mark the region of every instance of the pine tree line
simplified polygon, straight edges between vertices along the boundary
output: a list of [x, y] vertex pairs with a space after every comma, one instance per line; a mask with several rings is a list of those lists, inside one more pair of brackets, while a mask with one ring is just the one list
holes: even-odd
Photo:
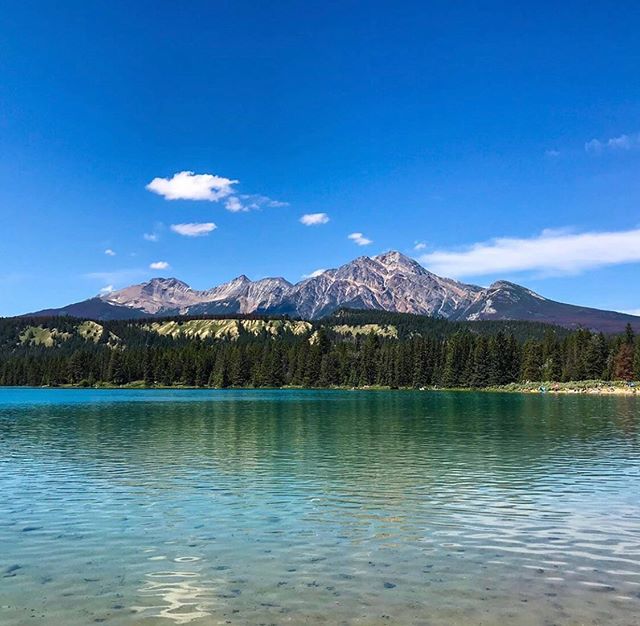
[[466, 327], [446, 336], [409, 334], [399, 340], [374, 334], [344, 337], [320, 327], [300, 336], [242, 336], [236, 340], [205, 340], [163, 337], [123, 324], [119, 330], [122, 343], [116, 348], [105, 340], [97, 343], [69, 341], [56, 347], [26, 346], [0, 349], [0, 385], [93, 385], [99, 383], [119, 385], [142, 381], [147, 385], [211, 387], [277, 387], [286, 386], [323, 387], [339, 386], [360, 387], [370, 386], [403, 387], [467, 387], [480, 388], [529, 381], [629, 380], [640, 379], [640, 338], [635, 337], [630, 326], [622, 336], [611, 337], [581, 329], [561, 336], [550, 328], [541, 338], [519, 339], [500, 330], [492, 334], [479, 334]]

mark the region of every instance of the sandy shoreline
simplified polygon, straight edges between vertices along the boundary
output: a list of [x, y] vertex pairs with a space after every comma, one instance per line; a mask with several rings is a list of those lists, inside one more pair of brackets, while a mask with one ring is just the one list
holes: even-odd
[[[461, 387], [448, 388], [444, 387], [423, 387], [418, 389], [411, 387], [392, 388], [383, 386], [346, 387], [342, 386], [324, 387], [303, 387], [295, 386], [273, 387], [228, 387], [223, 389], [232, 390], [305, 390], [314, 391], [323, 390], [346, 391], [441, 391], [499, 393], [555, 394], [640, 396], [640, 381], [631, 382], [590, 380], [590, 381], [512, 383], [507, 385], [492, 387], [477, 388]], [[118, 390], [221, 390], [215, 387], [196, 387], [183, 385], [161, 386], [163, 385], [145, 386], [141, 381], [120, 386], [103, 383], [91, 386], [69, 385], [34, 387], [44, 389], [89, 389]]]
[[573, 381], [575, 382], [520, 383], [516, 383], [496, 388], [490, 390], [527, 393], [536, 393], [596, 395], [620, 395], [629, 396], [640, 395], [640, 382], [634, 382], [628, 383], [620, 381]]

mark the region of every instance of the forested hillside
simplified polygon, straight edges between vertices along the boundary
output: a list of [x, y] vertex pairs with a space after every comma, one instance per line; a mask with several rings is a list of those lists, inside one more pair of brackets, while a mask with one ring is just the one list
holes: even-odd
[[228, 387], [330, 386], [449, 387], [485, 387], [525, 381], [620, 380], [640, 379], [640, 341], [630, 328], [621, 336], [607, 336], [584, 330], [570, 332], [562, 328], [527, 322], [454, 322], [417, 315], [347, 310], [315, 322], [256, 316], [181, 318], [98, 322], [67, 317], [43, 318], [13, 318], [0, 320], [0, 385], [62, 385], [129, 384]]

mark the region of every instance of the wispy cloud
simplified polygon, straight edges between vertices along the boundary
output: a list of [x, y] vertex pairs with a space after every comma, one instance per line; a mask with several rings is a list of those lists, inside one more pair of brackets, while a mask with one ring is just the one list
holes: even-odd
[[318, 213], [305, 214], [301, 216], [299, 221], [303, 224], [307, 226], [311, 226], [324, 224], [329, 223], [330, 219], [327, 213], [322, 212]]
[[640, 133], [636, 133], [631, 135], [625, 134], [604, 140], [593, 139], [585, 144], [585, 151], [590, 154], [595, 155], [599, 155], [608, 152], [628, 151], [640, 148]]
[[198, 237], [205, 236], [217, 228], [216, 224], [212, 222], [207, 223], [189, 223], [173, 224], [169, 227], [172, 231], [180, 235], [190, 237]]
[[104, 253], [105, 255], [110, 256], [116, 256], [116, 252], [113, 250], [109, 248], [104, 251]]
[[146, 241], [155, 242], [159, 241], [159, 235], [156, 231], [152, 233], [145, 233], [144, 232], [143, 237]]
[[560, 156], [560, 151], [555, 149], [550, 149], [545, 151], [545, 155], [549, 158], [556, 158]]
[[414, 250], [416, 251], [420, 251], [426, 249], [427, 246], [426, 243], [416, 241], [414, 244]]
[[225, 203], [225, 207], [228, 211], [233, 212], [243, 212], [249, 210], [242, 202], [237, 196], [232, 196], [227, 199]]
[[[146, 185], [146, 189], [163, 197], [167, 200], [189, 200], [219, 202], [224, 200], [224, 207], [231, 212], [244, 212], [261, 209], [267, 207], [278, 207], [287, 206], [286, 202], [279, 201], [260, 194], [241, 194], [236, 192], [236, 186], [240, 181], [213, 174], [197, 174], [192, 171], [183, 171], [175, 174], [170, 178], [155, 177], [150, 183]], [[145, 235], [145, 239], [156, 235]]]
[[168, 262], [164, 261], [155, 261], [157, 262], [152, 262], [149, 266], [150, 269], [155, 270], [161, 270], [168, 269], [170, 266]]
[[246, 212], [254, 210], [259, 210], [265, 208], [275, 208], [288, 206], [289, 203], [271, 199], [267, 196], [256, 194], [241, 194], [228, 197], [225, 202], [225, 208], [232, 212]]
[[636, 308], [638, 309], [632, 309], [619, 311], [622, 313], [628, 314], [629, 315], [640, 316], [640, 308]]
[[306, 279], [309, 278], [313, 278], [317, 277], [321, 275], [327, 271], [326, 269], [317, 269], [317, 270], [310, 272], [312, 273], [302, 275], [302, 278]]
[[216, 202], [232, 194], [234, 185], [240, 181], [211, 174], [196, 174], [192, 171], [183, 171], [175, 174], [170, 178], [155, 177], [146, 187], [147, 190], [162, 196], [167, 200], [200, 200]]
[[115, 290], [113, 285], [107, 285], [99, 290], [100, 295], [106, 295], [111, 293]]
[[241, 196], [248, 201], [250, 208], [263, 208], [261, 207], [277, 208], [289, 206], [288, 202], [276, 200], [263, 195], [250, 195], [246, 196]]
[[364, 236], [362, 232], [356, 232], [349, 234], [347, 238], [351, 240], [359, 246], [365, 246], [373, 243], [373, 241]]
[[554, 274], [574, 274], [586, 270], [611, 265], [640, 262], [640, 229], [626, 231], [575, 233], [564, 231], [545, 231], [539, 235], [529, 238], [498, 238], [485, 242], [477, 243], [461, 250], [439, 250], [420, 256], [419, 260], [435, 273], [451, 277], [478, 276], [506, 272], [539, 271]]

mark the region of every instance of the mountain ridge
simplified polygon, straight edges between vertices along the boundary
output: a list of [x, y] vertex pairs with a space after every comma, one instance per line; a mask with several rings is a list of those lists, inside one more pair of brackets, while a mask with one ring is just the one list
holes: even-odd
[[160, 277], [57, 309], [46, 309], [30, 315], [69, 315], [102, 319], [120, 319], [179, 315], [262, 314], [288, 315], [306, 319], [315, 319], [328, 315], [341, 308], [380, 310], [442, 317], [453, 321], [512, 320], [534, 321], [560, 325], [569, 328], [583, 327], [606, 332], [620, 332], [630, 322], [635, 329], [640, 330], [640, 317], [563, 303], [550, 300], [525, 287], [506, 280], [499, 280], [486, 287], [461, 282], [434, 274], [413, 259], [397, 251], [391, 251], [371, 257], [361, 256], [336, 268], [329, 269], [293, 284], [282, 277], [268, 277], [253, 281], [243, 274], [229, 281], [205, 290], [196, 290], [177, 278]]

